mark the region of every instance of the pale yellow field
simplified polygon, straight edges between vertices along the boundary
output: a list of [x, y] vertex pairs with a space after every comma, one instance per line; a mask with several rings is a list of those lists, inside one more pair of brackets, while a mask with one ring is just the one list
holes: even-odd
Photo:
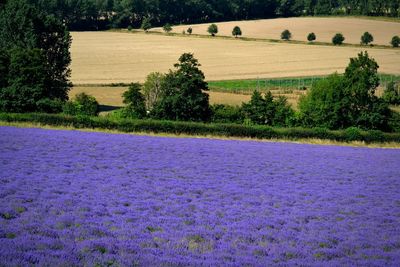
[[[127, 87], [111, 87], [79, 86], [75, 86], [69, 93], [69, 97], [72, 98], [77, 94], [82, 92], [86, 93], [95, 97], [98, 102], [102, 105], [112, 106], [116, 107], [120, 107], [124, 105], [122, 101], [122, 93], [127, 90]], [[233, 105], [240, 106], [244, 102], [248, 102], [251, 98], [251, 94], [237, 94], [221, 92], [214, 92], [208, 91], [209, 96], [210, 104], [220, 104]], [[278, 91], [271, 91], [275, 97], [281, 95], [287, 97], [289, 103], [295, 108], [296, 108], [298, 100], [301, 94], [305, 93], [305, 91], [295, 91], [291, 94], [283, 94]]]
[[[359, 44], [361, 35], [368, 30], [374, 37], [374, 44], [389, 45], [391, 38], [395, 35], [400, 35], [400, 23], [396, 22], [383, 21], [353, 18], [320, 18], [305, 17], [301, 18], [284, 18], [246, 21], [238, 21], [217, 23], [219, 31], [217, 35], [226, 36], [232, 36], [232, 28], [237, 25], [241, 28], [244, 37], [272, 39], [280, 39], [280, 35], [283, 30], [288, 29], [291, 31], [293, 40], [307, 41], [307, 36], [310, 32], [314, 32], [317, 37], [317, 41], [326, 42], [331, 42], [333, 35], [339, 32], [343, 34], [345, 38], [345, 43]], [[179, 33], [191, 26], [194, 34], [207, 34], [207, 28], [211, 23], [203, 24], [179, 26], [173, 27], [173, 32]], [[161, 31], [160, 27], [153, 30]]]
[[[72, 98], [77, 94], [83, 92], [91, 95], [95, 97], [98, 102], [102, 105], [112, 106], [119, 107], [124, 105], [122, 101], [122, 93], [127, 90], [127, 87], [97, 87], [89, 86], [91, 87], [79, 86], [75, 86], [69, 93], [69, 97]], [[242, 102], [249, 102], [251, 95], [237, 94], [214, 92], [207, 92], [210, 97], [210, 103], [214, 104], [242, 105]]]
[[[71, 49], [72, 61], [72, 72], [71, 81], [75, 84], [105, 84], [122, 82], [126, 83], [138, 81], [142, 82], [149, 73], [157, 71], [164, 72], [173, 67], [180, 55], [185, 52], [192, 52], [202, 65], [201, 69], [205, 72], [206, 80], [220, 80], [254, 78], [285, 77], [317, 75], [325, 75], [336, 71], [343, 72], [349, 61], [349, 57], [354, 57], [360, 52], [362, 48], [346, 47], [318, 46], [273, 43], [253, 41], [228, 40], [207, 38], [185, 37], [180, 37], [138, 33], [94, 32], [72, 32], [73, 41]], [[381, 67], [380, 71], [385, 73], [400, 74], [400, 49], [369, 49], [370, 55], [376, 59]]]

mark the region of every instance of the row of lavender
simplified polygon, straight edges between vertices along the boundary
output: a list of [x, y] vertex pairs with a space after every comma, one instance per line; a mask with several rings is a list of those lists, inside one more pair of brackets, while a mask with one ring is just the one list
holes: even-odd
[[0, 127], [0, 266], [23, 266], [35, 264], [42, 266], [91, 266], [95, 265], [134, 266], [216, 266], [317, 265], [400, 266], [400, 150], [390, 150], [327, 146], [197, 139], [181, 139], [124, 135]]

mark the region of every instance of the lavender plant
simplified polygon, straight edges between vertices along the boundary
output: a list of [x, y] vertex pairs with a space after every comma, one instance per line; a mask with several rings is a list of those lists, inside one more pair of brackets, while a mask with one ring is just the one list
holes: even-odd
[[400, 150], [377, 149], [243, 141], [171, 138], [4, 127], [0, 127], [0, 266], [227, 266], [286, 266], [290, 265], [311, 266], [400, 266], [400, 183], [399, 166]]

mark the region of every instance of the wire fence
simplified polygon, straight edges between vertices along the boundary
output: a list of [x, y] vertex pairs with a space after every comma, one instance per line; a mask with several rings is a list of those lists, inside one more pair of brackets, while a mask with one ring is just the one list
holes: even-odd
[[[326, 76], [316, 76], [312, 77], [288, 78], [264, 79], [247, 80], [237, 81], [225, 82], [221, 84], [217, 84], [212, 87], [219, 89], [223, 91], [243, 92], [247, 92], [255, 90], [261, 91], [274, 90], [286, 91], [293, 90], [305, 90], [311, 88], [313, 84], [322, 79], [326, 78]], [[400, 76], [383, 74], [379, 74], [380, 82], [379, 89], [385, 89], [390, 82], [400, 83]]]

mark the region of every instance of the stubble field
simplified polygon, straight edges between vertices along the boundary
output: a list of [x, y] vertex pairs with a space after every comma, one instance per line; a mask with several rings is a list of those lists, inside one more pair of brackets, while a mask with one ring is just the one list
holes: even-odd
[[[127, 83], [137, 81], [142, 82], [150, 72], [165, 72], [172, 68], [182, 53], [187, 52], [192, 52], [202, 65], [201, 69], [205, 72], [206, 80], [222, 80], [256, 78], [308, 76], [315, 75], [325, 75], [336, 71], [343, 72], [349, 61], [349, 57], [354, 57], [363, 49], [350, 47], [314, 46], [251, 41], [247, 41], [189, 37], [169, 36], [155, 34], [106, 32], [74, 32], [71, 50], [72, 60], [72, 74], [71, 79], [74, 84], [105, 84], [122, 82]], [[366, 49], [379, 63], [381, 72], [396, 74], [400, 74], [400, 50], [390, 49]]]
[[[374, 44], [384, 45], [388, 45], [392, 37], [400, 34], [400, 22], [383, 21], [354, 18], [329, 18], [301, 17], [299, 18], [284, 18], [246, 21], [237, 21], [216, 23], [219, 30], [218, 35], [227, 36], [232, 36], [232, 30], [234, 26], [238, 26], [242, 29], [243, 37], [259, 38], [266, 39], [280, 39], [280, 35], [283, 30], [288, 29], [292, 32], [292, 40], [307, 41], [307, 36], [310, 32], [314, 32], [317, 37], [317, 41], [324, 42], [331, 42], [333, 35], [339, 32], [345, 36], [345, 43], [359, 44], [361, 35], [368, 30], [374, 37]], [[187, 25], [173, 27], [173, 32], [179, 33], [191, 26], [193, 30], [193, 34], [202, 34], [207, 35], [207, 29], [210, 23], [205, 24]], [[161, 31], [161, 27], [155, 30]]]

